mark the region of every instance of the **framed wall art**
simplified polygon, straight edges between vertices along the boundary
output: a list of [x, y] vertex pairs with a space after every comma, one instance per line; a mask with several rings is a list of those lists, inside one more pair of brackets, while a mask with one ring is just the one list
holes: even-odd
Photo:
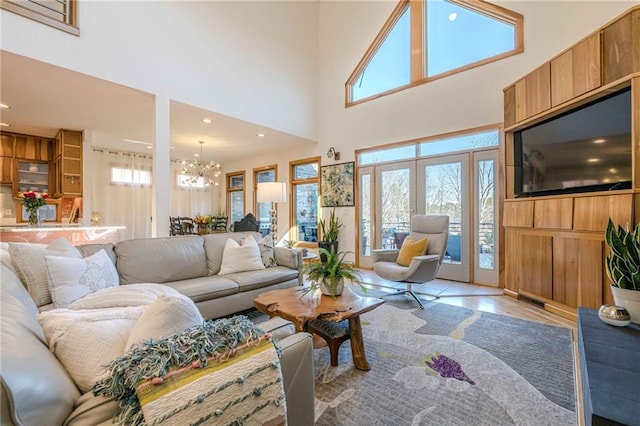
[[354, 206], [354, 162], [348, 162], [339, 164], [324, 166], [321, 167], [321, 207], [331, 207]]

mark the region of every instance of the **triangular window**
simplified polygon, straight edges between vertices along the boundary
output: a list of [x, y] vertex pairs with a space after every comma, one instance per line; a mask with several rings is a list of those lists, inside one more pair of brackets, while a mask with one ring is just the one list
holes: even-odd
[[523, 29], [522, 15], [488, 3], [471, 0], [402, 0], [396, 7], [347, 82], [347, 106], [375, 98], [507, 57], [523, 51], [522, 33]]
[[404, 11], [383, 41], [370, 61], [359, 75], [353, 86], [353, 99], [362, 99], [384, 91], [408, 84], [410, 80], [410, 65], [408, 59], [410, 52], [410, 37], [409, 6]]

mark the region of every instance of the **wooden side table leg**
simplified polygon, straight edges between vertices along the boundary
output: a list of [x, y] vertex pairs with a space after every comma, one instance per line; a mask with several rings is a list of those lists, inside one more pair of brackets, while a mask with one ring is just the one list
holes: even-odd
[[353, 362], [356, 369], [366, 371], [370, 371], [370, 366], [366, 358], [360, 319], [359, 316], [349, 317], [349, 323], [350, 341], [352, 352]]

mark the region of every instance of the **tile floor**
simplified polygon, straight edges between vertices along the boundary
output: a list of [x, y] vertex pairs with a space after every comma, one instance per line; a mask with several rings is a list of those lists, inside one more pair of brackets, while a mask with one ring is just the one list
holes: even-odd
[[[502, 289], [486, 286], [437, 279], [431, 282], [423, 284], [413, 284], [413, 291], [419, 295], [437, 297], [481, 296], [494, 296], [503, 295]], [[405, 284], [385, 280], [376, 275], [373, 271], [367, 270], [362, 270], [364, 283], [384, 290], [388, 289], [391, 293], [392, 289], [405, 288]]]

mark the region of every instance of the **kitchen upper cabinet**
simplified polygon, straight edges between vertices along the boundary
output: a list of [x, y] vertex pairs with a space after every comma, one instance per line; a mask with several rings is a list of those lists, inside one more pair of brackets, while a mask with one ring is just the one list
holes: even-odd
[[78, 197], [82, 197], [82, 145], [83, 135], [81, 131], [67, 130], [63, 129], [58, 132], [57, 138], [58, 148], [60, 152], [60, 160], [59, 165], [61, 177], [61, 192], [63, 196]]

